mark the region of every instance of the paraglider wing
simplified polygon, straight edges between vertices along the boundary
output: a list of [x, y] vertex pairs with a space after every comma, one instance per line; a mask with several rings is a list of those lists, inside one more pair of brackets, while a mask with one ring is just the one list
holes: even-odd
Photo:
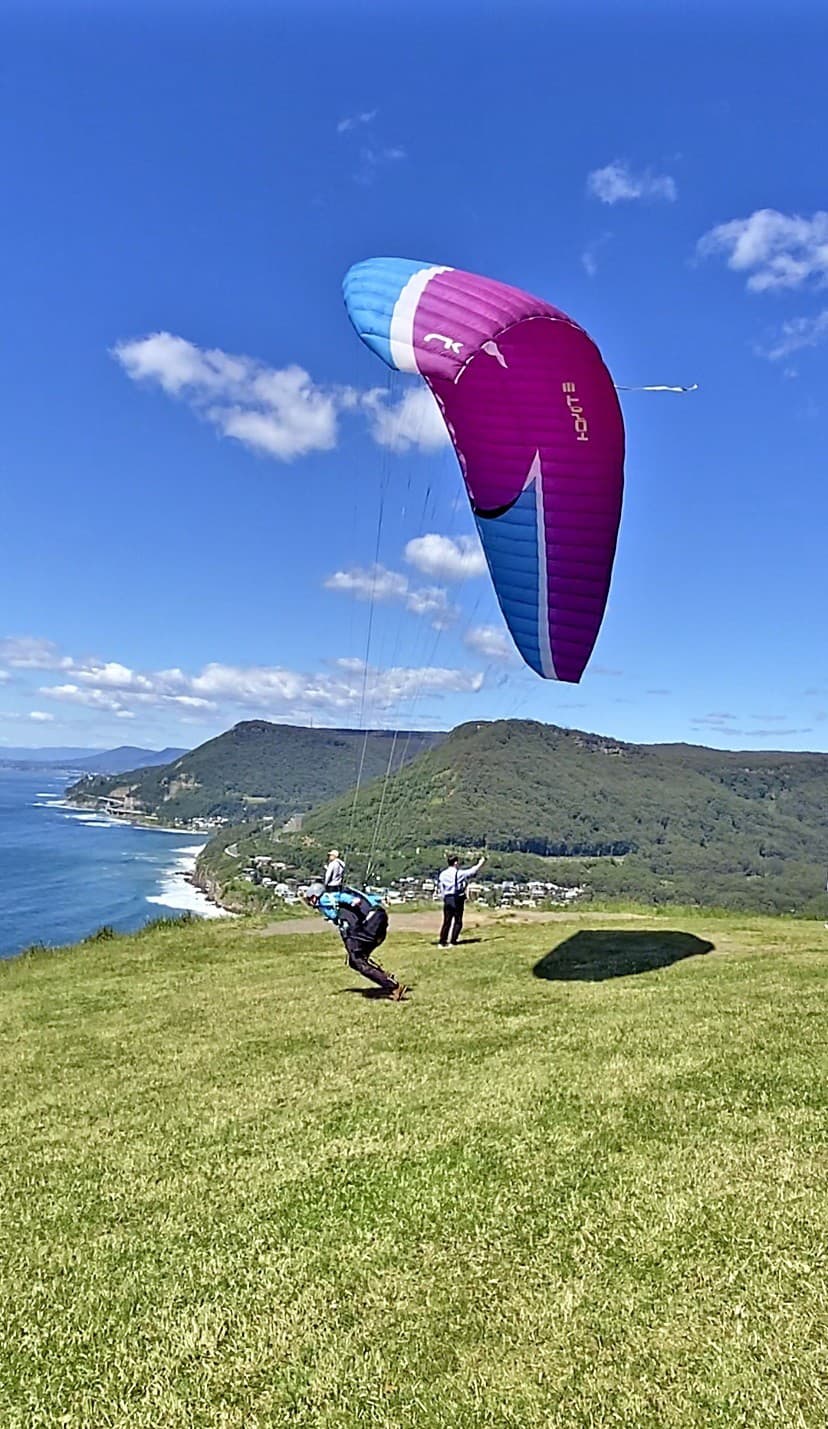
[[378, 259], [356, 264], [346, 276], [344, 288], [348, 313], [361, 339], [391, 367], [423, 375], [438, 402], [457, 453], [498, 600], [518, 651], [539, 676], [573, 682], [579, 681], [597, 639], [607, 599], [619, 525], [623, 487], [624, 426], [615, 389], [595, 343], [565, 313], [517, 289], [458, 270], [399, 259]]

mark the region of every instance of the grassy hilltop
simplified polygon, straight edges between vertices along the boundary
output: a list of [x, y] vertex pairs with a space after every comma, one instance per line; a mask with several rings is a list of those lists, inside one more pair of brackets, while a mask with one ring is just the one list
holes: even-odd
[[426, 934], [390, 934], [384, 961], [416, 986], [411, 1002], [396, 1005], [358, 997], [334, 934], [264, 936], [246, 921], [151, 928], [141, 934], [13, 961], [2, 967], [2, 1162], [0, 1420], [5, 1429], [250, 1429], [371, 1425], [394, 1429], [705, 1429], [823, 1429], [828, 1419], [828, 1209], [824, 1182], [828, 1121], [825, 1032], [828, 937], [821, 924], [671, 910], [665, 914], [585, 913], [542, 924], [500, 919], [469, 933], [483, 940], [440, 956]]

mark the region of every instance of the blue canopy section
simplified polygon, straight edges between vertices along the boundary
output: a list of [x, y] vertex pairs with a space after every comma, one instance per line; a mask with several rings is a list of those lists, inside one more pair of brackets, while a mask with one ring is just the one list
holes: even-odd
[[537, 493], [533, 481], [521, 494], [508, 511], [494, 519], [474, 515], [500, 607], [521, 656], [537, 674], [544, 676], [539, 640], [541, 572], [539, 567]]
[[397, 367], [392, 360], [390, 346], [390, 331], [393, 312], [402, 291], [412, 276], [431, 265], [414, 260], [394, 258], [378, 258], [357, 263], [350, 268], [343, 281], [343, 289], [346, 306], [352, 324], [363, 341], [390, 367]]

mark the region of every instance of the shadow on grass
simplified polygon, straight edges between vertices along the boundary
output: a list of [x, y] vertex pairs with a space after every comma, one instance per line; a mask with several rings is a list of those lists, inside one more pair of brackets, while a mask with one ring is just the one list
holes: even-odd
[[597, 981], [629, 976], [662, 968], [687, 958], [706, 954], [714, 949], [714, 944], [686, 932], [665, 930], [602, 930], [580, 930], [543, 956], [533, 967], [533, 976], [549, 981], [570, 980]]
[[[371, 986], [363, 987], [351, 986], [337, 990], [340, 995], [344, 993], [358, 995], [367, 1000], [379, 1000], [388, 998], [388, 994], [384, 990], [377, 986]], [[413, 988], [414, 984], [405, 984], [407, 990], [410, 994]]]
[[359, 987], [354, 986], [337, 990], [340, 994], [345, 993], [358, 995], [368, 1000], [378, 1000], [387, 997], [387, 993], [381, 988], [377, 986]]

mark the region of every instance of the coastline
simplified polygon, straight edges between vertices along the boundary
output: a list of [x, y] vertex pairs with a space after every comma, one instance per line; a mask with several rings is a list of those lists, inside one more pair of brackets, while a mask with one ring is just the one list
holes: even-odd
[[139, 815], [114, 815], [89, 804], [65, 799], [50, 801], [57, 807], [64, 807], [79, 813], [86, 814], [116, 826], [122, 825], [140, 828], [145, 830], [184, 836], [204, 836], [204, 831], [181, 826], [169, 827], [149, 819], [144, 819]]
[[195, 870], [198, 856], [206, 845], [183, 845], [171, 851], [179, 856], [162, 877], [160, 894], [147, 897], [147, 902], [160, 906], [196, 914], [205, 920], [237, 916], [209, 896], [195, 880]]
[[[160, 892], [147, 896], [146, 901], [155, 905], [189, 913], [208, 919], [239, 916], [205, 890], [197, 880], [196, 871], [198, 856], [207, 845], [205, 840], [197, 844], [184, 844], [170, 851], [178, 856], [170, 864], [161, 877]], [[57, 798], [46, 795], [43, 800], [52, 807], [64, 809], [79, 822], [91, 825], [115, 827], [124, 826], [185, 838], [200, 836], [196, 830], [179, 827], [169, 827], [135, 816], [115, 816], [91, 805], [63, 797]]]

